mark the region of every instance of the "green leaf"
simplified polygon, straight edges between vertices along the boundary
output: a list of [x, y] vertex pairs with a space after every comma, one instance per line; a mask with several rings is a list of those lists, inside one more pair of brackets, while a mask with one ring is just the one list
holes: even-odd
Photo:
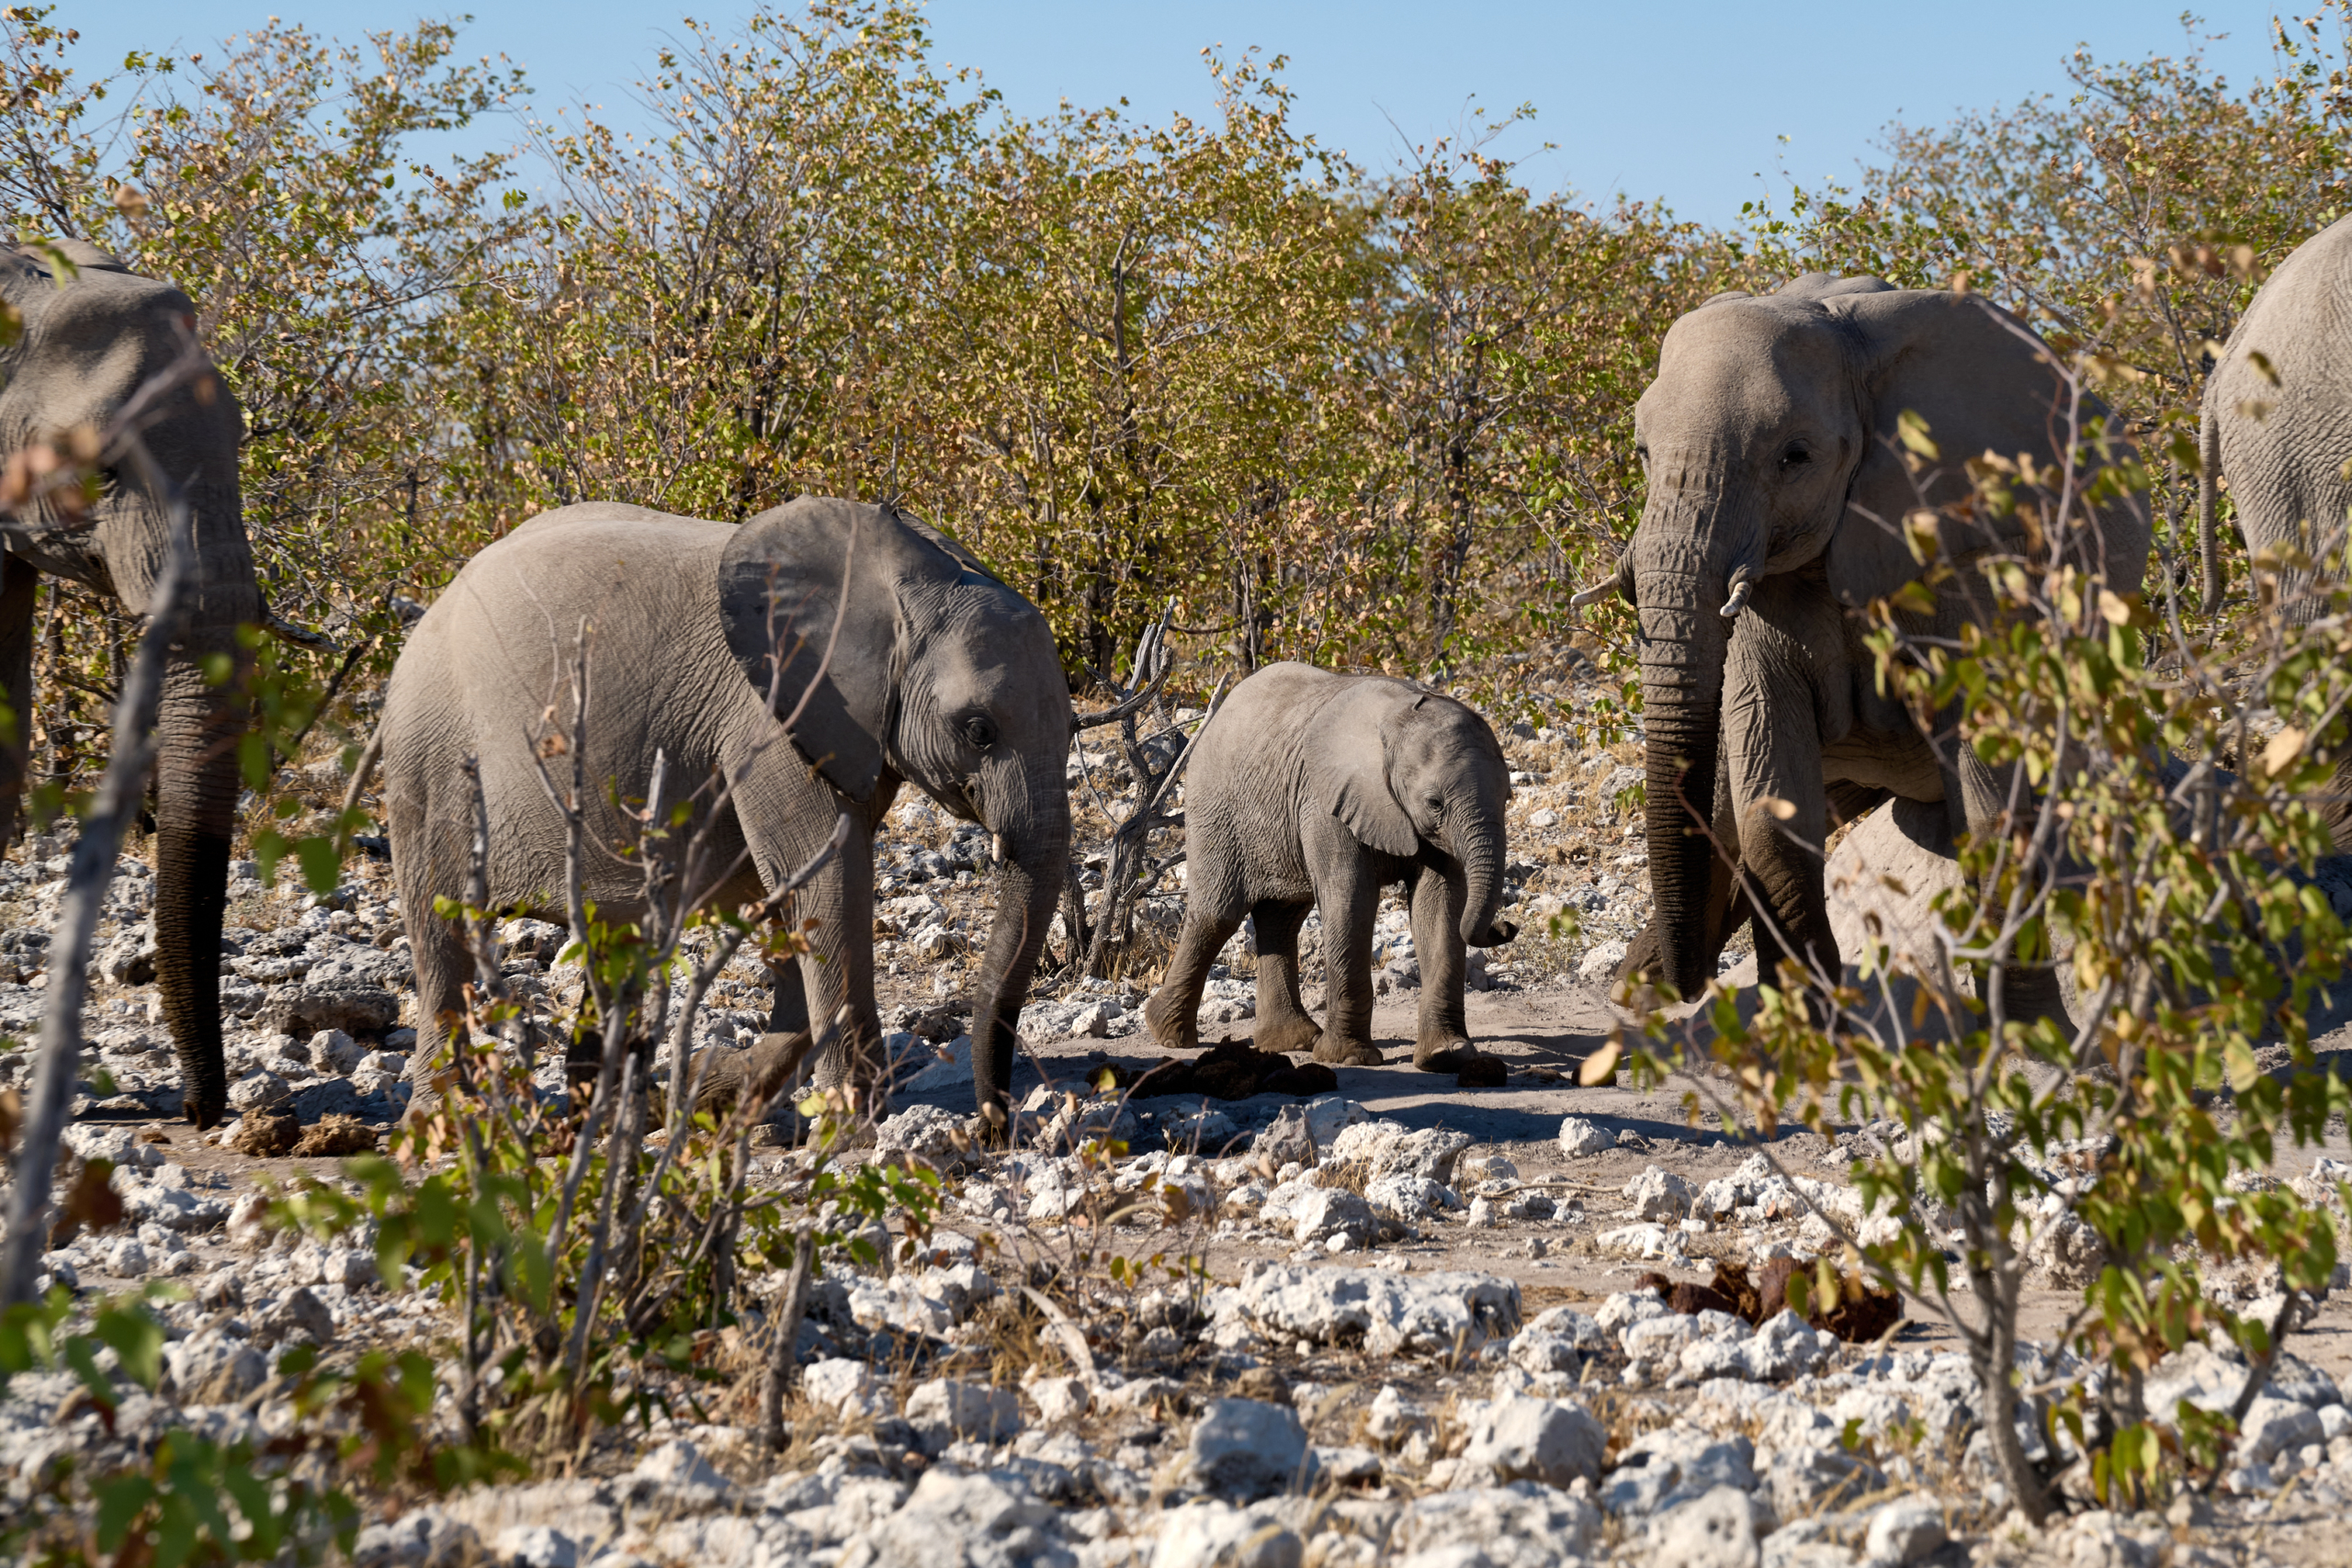
[[122, 1545], [131, 1526], [156, 1494], [155, 1484], [142, 1474], [124, 1473], [96, 1484], [97, 1505], [96, 1525], [96, 1542], [102, 1551], [113, 1552]]
[[294, 848], [300, 861], [306, 884], [313, 893], [322, 896], [333, 892], [341, 881], [342, 864], [337, 841], [333, 836], [310, 836], [296, 841]]
[[97, 1337], [115, 1350], [123, 1371], [142, 1388], [152, 1392], [159, 1385], [162, 1373], [163, 1348], [167, 1339], [163, 1325], [141, 1305], [112, 1305], [99, 1310], [93, 1326]]

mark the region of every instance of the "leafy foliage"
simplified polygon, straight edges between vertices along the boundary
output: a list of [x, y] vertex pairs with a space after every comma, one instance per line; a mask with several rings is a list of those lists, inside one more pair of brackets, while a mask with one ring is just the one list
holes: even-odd
[[[338, 1483], [345, 1475], [367, 1472], [379, 1484], [391, 1478], [401, 1456], [421, 1456], [420, 1424], [431, 1409], [434, 1371], [422, 1355], [371, 1353], [343, 1372], [322, 1372], [307, 1345], [281, 1355], [277, 1371], [292, 1384], [294, 1425], [277, 1436], [259, 1441], [172, 1427], [141, 1443], [129, 1462], [108, 1467], [64, 1455], [27, 1477], [23, 1506], [0, 1525], [0, 1542], [14, 1561], [62, 1567], [107, 1562], [147, 1562], [166, 1568], [191, 1562], [322, 1562], [334, 1548], [348, 1551], [359, 1526], [358, 1507]], [[115, 1435], [123, 1396], [99, 1358], [107, 1354], [122, 1379], [151, 1394], [162, 1387], [164, 1331], [148, 1302], [175, 1292], [170, 1286], [151, 1285], [143, 1296], [101, 1302], [80, 1330], [68, 1327], [76, 1311], [69, 1290], [57, 1286], [44, 1301], [11, 1307], [0, 1319], [0, 1392], [11, 1375], [62, 1364], [81, 1385], [61, 1417], [77, 1402]]]

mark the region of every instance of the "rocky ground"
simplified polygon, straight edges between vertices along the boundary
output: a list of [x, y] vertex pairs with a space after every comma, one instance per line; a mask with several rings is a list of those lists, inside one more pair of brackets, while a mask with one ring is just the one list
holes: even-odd
[[[1641, 1277], [1770, 1279], [1774, 1261], [1829, 1248], [1827, 1215], [1870, 1229], [1845, 1168], [1884, 1127], [1735, 1143], [1690, 1129], [1679, 1081], [1651, 1092], [1577, 1083], [1613, 1021], [1600, 987], [1646, 913], [1646, 867], [1617, 800], [1637, 750], [1589, 745], [1564, 696], [1559, 728], [1512, 732], [1514, 908], [1529, 935], [1490, 954], [1469, 1006], [1474, 1035], [1505, 1065], [1502, 1083], [1474, 1089], [1408, 1066], [1419, 973], [1399, 903], [1384, 915], [1378, 1031], [1393, 1063], [1255, 1094], [1247, 1079], [1144, 1080], [1166, 1057], [1140, 1033], [1138, 980], [1044, 987], [1023, 1016], [1023, 1149], [970, 1153], [968, 1050], [952, 1005], [989, 917], [985, 838], [902, 802], [881, 845], [876, 946], [900, 1087], [876, 1153], [922, 1156], [950, 1173], [939, 1229], [875, 1269], [834, 1260], [814, 1296], [785, 1454], [756, 1449], [744, 1389], [596, 1445], [564, 1478], [381, 1502], [357, 1551], [366, 1562], [1246, 1565], [1808, 1564], [2021, 1562], [2116, 1565], [2352, 1562], [2339, 1525], [2352, 1501], [2352, 1315], [2338, 1295], [2292, 1343], [2214, 1497], [2142, 1515], [2078, 1509], [2043, 1532], [2024, 1526], [1987, 1464], [1973, 1379], [1950, 1329], [1918, 1313], [1848, 1342], [1771, 1305], [1679, 1313]], [[127, 859], [109, 907], [74, 1151], [114, 1160], [127, 1223], [50, 1255], [52, 1277], [91, 1296], [159, 1275], [179, 1278], [163, 1397], [127, 1397], [110, 1435], [62, 1373], [18, 1376], [0, 1407], [0, 1472], [19, 1497], [62, 1455], [121, 1450], [171, 1424], [273, 1431], [286, 1418], [270, 1361], [287, 1345], [427, 1344], [447, 1330], [431, 1302], [376, 1279], [373, 1253], [265, 1231], [256, 1179], [334, 1171], [334, 1153], [375, 1141], [401, 1110], [410, 974], [385, 867], [369, 862], [324, 899], [261, 885], [241, 863], [223, 989], [239, 1124], [201, 1138], [176, 1118], [175, 1068], [153, 1004], [147, 868]], [[39, 841], [0, 869], [0, 1032], [34, 1034], [62, 848]], [[2023, 1381], [2035, 1389], [2068, 1370], [2052, 1340], [2079, 1293], [2080, 1248], [2055, 1224], [2039, 1234]], [[2244, 1366], [2199, 1344], [2150, 1375], [2150, 1408], [2229, 1404]], [[728, 974], [700, 1024], [705, 1042], [749, 1040], [765, 1019], [764, 978], [746, 964]], [[526, 996], [565, 999], [555, 927], [509, 923], [507, 970]], [[1210, 988], [1203, 1036], [1247, 1041], [1253, 1007], [1246, 932]], [[2284, 1150], [2271, 1175], [2324, 1198], [2352, 1171], [2341, 1122], [2322, 1149]], [[1091, 750], [1071, 764], [1081, 796], [1118, 807], [1123, 764]], [[1182, 910], [1174, 881], [1142, 910], [1137, 979]], [[1041, 1317], [1025, 1287], [1044, 1280], [1079, 1316]], [[1069, 1151], [1108, 1135], [1128, 1150], [1104, 1167]], [[29, 1073], [20, 1052], [0, 1055], [0, 1088]], [[2249, 1303], [2267, 1289], [2258, 1275], [2222, 1282]]]

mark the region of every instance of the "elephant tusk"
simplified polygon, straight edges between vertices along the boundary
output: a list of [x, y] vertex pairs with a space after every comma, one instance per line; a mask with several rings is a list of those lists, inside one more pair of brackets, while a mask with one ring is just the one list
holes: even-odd
[[1586, 606], [1602, 600], [1616, 590], [1617, 581], [1614, 578], [1579, 592], [1572, 596], [1570, 604], [1579, 607]]
[[1729, 595], [1719, 613], [1722, 618], [1728, 620], [1736, 617], [1747, 604], [1752, 587], [1752, 581], [1743, 581], [1733, 587]]
[[992, 834], [990, 843], [991, 863], [1002, 865], [1006, 860], [1003, 835], [1000, 832]]

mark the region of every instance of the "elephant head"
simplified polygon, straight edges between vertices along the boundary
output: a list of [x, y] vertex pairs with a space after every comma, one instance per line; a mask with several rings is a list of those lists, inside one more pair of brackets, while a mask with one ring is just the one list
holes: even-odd
[[1313, 789], [1327, 811], [1338, 818], [1362, 844], [1400, 860], [1417, 857], [1424, 844], [1437, 847], [1463, 867], [1465, 894], [1460, 935], [1468, 946], [1491, 946], [1510, 941], [1517, 928], [1495, 918], [1504, 896], [1505, 812], [1510, 795], [1508, 766], [1492, 729], [1477, 713], [1456, 700], [1396, 682], [1364, 682], [1340, 702], [1365, 704], [1364, 713], [1332, 716], [1332, 737], [1315, 754]]
[[[182, 486], [193, 515], [198, 578], [181, 591], [193, 608], [169, 660], [157, 727], [156, 978], [180, 1062], [187, 1114], [202, 1127], [220, 1120], [227, 1105], [218, 990], [222, 916], [239, 782], [237, 741], [245, 719], [239, 682], [209, 682], [204, 667], [218, 655], [243, 667], [235, 628], [265, 615], [243, 518], [238, 467], [242, 416], [228, 386], [208, 363], [166, 383], [194, 351], [194, 307], [179, 289], [137, 275], [87, 243], [68, 242], [0, 255], [0, 295], [22, 315], [22, 333], [0, 361], [0, 451], [82, 425], [103, 431], [141, 389], [169, 386], [141, 414], [138, 429], [159, 470]], [[32, 568], [51, 572], [115, 596], [130, 615], [143, 615], [168, 553], [168, 520], [160, 501], [126, 471], [102, 474], [103, 490], [87, 517], [68, 516], [48, 503], [27, 508], [6, 524], [8, 583], [0, 597], [0, 675], [19, 715], [0, 797], [0, 843], [15, 835], [24, 766], [29, 671]]]
[[[1722, 295], [1676, 321], [1665, 338], [1657, 376], [1635, 408], [1636, 446], [1647, 482], [1644, 513], [1618, 575], [1618, 589], [1637, 607], [1647, 742], [1647, 835], [1663, 976], [1688, 998], [1713, 977], [1702, 925], [1714, 843], [1709, 836], [1723, 734], [1722, 701], [1728, 638], [1757, 582], [1769, 574], [1816, 570], [1838, 603], [1852, 608], [1894, 592], [1923, 570], [1902, 528], [1917, 509], [1964, 502], [1971, 488], [1959, 460], [1987, 450], [2049, 460], [2064, 423], [2061, 378], [2038, 340], [2012, 317], [1978, 299], [1955, 292], [1894, 289], [1876, 278], [1838, 278], [1803, 276], [1770, 296]], [[2015, 516], [1959, 522], [1943, 513], [1939, 549], [1949, 559], [2017, 536]], [[1899, 423], [1907, 412], [1920, 417], [1944, 457], [1934, 471], [1915, 476], [1901, 457]]]
[[1070, 819], [1064, 770], [1074, 716], [1050, 629], [1037, 609], [952, 541], [885, 508], [806, 497], [747, 521], [728, 546], [720, 568], [720, 601], [730, 649], [786, 727], [795, 749], [845, 798], [868, 803], [885, 773], [916, 784], [955, 816], [992, 830], [1001, 864], [997, 913], [972, 997], [975, 1084], [982, 1107], [1006, 1100], [1021, 1006], [1063, 886]]

